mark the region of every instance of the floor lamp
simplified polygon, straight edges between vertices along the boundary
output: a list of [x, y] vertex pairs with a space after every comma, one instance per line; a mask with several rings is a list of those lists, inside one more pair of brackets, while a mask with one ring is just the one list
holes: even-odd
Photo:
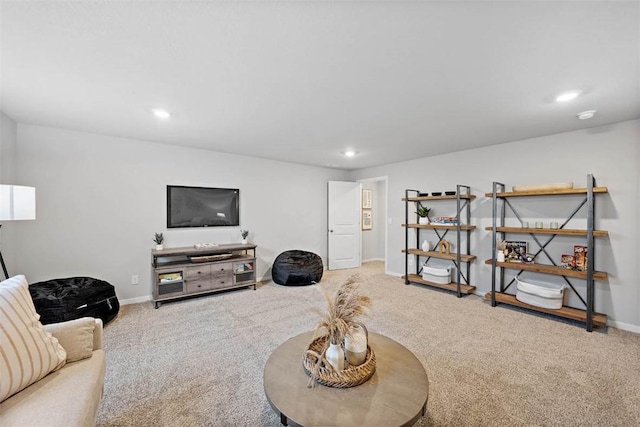
[[[36, 215], [35, 196], [35, 188], [33, 187], [10, 185], [0, 185], [0, 222], [24, 220], [35, 220]], [[0, 261], [5, 278], [9, 278], [6, 266], [0, 250]]]

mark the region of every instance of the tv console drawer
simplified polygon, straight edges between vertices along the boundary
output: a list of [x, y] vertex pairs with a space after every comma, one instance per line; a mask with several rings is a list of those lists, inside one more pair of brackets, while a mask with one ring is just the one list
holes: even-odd
[[213, 275], [219, 275], [219, 273], [227, 273], [225, 272], [231, 273], [233, 264], [231, 262], [228, 262], [224, 263], [218, 263], [210, 265], [211, 269]]
[[233, 279], [231, 274], [227, 274], [229, 275], [223, 275], [214, 277], [211, 283], [211, 289], [218, 289], [225, 288], [233, 286]]
[[186, 283], [186, 290], [187, 294], [197, 293], [200, 292], [207, 291], [211, 289], [211, 280], [193, 280]]
[[211, 265], [204, 265], [200, 266], [189, 267], [185, 268], [185, 275], [187, 280], [207, 280], [210, 278], [212, 270]]

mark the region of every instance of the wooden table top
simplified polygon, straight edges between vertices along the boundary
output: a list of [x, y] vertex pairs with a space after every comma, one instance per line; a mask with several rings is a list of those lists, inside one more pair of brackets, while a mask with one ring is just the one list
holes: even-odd
[[314, 426], [411, 426], [422, 416], [427, 403], [429, 383], [425, 369], [413, 353], [400, 344], [389, 338], [369, 331], [369, 343], [376, 356], [376, 371], [370, 380], [359, 386], [344, 389], [328, 387], [318, 384], [313, 388], [307, 388], [308, 377], [304, 370], [302, 362], [304, 351], [313, 338], [313, 332], [307, 332], [291, 338], [275, 350], [267, 361], [264, 371], [264, 389], [269, 402], [276, 412], [286, 417], [289, 425]]

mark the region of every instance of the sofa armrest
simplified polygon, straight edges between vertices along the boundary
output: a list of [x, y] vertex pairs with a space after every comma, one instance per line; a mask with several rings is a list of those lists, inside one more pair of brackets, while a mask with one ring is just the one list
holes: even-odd
[[67, 362], [71, 362], [85, 358], [91, 357], [93, 351], [102, 348], [102, 333], [103, 327], [102, 320], [86, 317], [80, 319], [44, 325], [45, 330], [51, 333], [59, 342], [67, 352]]

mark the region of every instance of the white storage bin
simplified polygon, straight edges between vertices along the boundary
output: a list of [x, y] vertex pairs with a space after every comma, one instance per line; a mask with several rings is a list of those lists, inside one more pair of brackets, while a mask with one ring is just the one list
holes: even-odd
[[423, 264], [422, 276], [423, 280], [424, 280], [440, 284], [447, 284], [451, 283], [451, 266], [444, 268], [430, 267]]
[[524, 303], [543, 308], [552, 309], [558, 309], [562, 308], [563, 304], [564, 291], [566, 286], [548, 283], [538, 282], [534, 283], [529, 281], [526, 282], [521, 280], [518, 275], [516, 276], [517, 288], [516, 299]]

